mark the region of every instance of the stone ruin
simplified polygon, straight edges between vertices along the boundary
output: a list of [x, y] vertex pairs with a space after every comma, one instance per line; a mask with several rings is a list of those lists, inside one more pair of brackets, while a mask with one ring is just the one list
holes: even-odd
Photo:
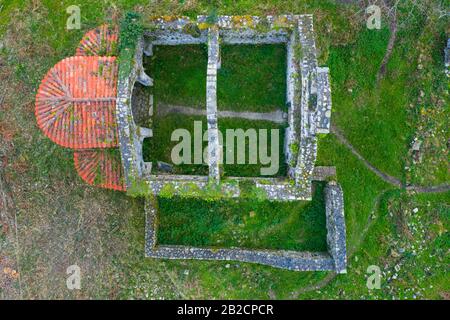
[[[83, 180], [92, 185], [123, 191], [132, 197], [145, 197], [146, 231], [146, 256], [151, 258], [232, 260], [256, 263], [298, 271], [325, 271], [346, 272], [346, 244], [343, 191], [335, 181], [336, 171], [334, 167], [316, 167], [317, 135], [330, 133], [331, 94], [328, 68], [318, 66], [312, 15], [285, 15], [268, 17], [240, 16], [199, 17], [194, 21], [188, 18], [167, 16], [151, 18], [144, 24], [143, 33], [129, 46], [118, 46], [118, 28], [104, 25], [87, 33], [80, 43], [75, 55], [61, 61], [46, 74], [36, 96], [36, 116], [38, 125], [46, 136], [59, 145], [73, 149], [75, 168]], [[287, 49], [286, 92], [287, 109], [284, 150], [288, 170], [286, 177], [266, 178], [223, 177], [220, 159], [222, 147], [219, 140], [217, 97], [217, 70], [221, 68], [220, 46], [222, 44], [285, 44]], [[253, 250], [238, 248], [203, 248], [157, 244], [158, 204], [156, 197], [192, 197], [213, 200], [230, 197], [255, 197], [270, 201], [312, 201], [312, 181], [328, 181], [324, 194], [328, 252], [300, 252], [284, 250]], [[177, 175], [159, 172], [143, 159], [143, 140], [153, 137], [152, 122], [154, 115], [154, 97], [141, 88], [153, 86], [152, 70], [145, 71], [143, 65], [144, 55], [151, 56], [156, 45], [206, 44], [208, 48], [206, 113], [208, 132], [208, 175]], [[249, 184], [252, 192], [248, 192]]]
[[[242, 197], [240, 183], [251, 180], [254, 188], [263, 192], [269, 201], [295, 201], [312, 199], [312, 180], [325, 181], [336, 175], [334, 167], [315, 167], [317, 148], [317, 135], [330, 133], [331, 101], [329, 69], [318, 66], [312, 15], [286, 15], [277, 17], [271, 16], [263, 18], [252, 16], [219, 16], [213, 23], [207, 16], [199, 16], [196, 21], [183, 17], [163, 17], [153, 18], [138, 43], [130, 70], [125, 76], [118, 77], [117, 117], [120, 147], [127, 189], [130, 194], [146, 197], [146, 256], [151, 258], [230, 260], [258, 263], [298, 271], [332, 270], [339, 273], [346, 273], [346, 262], [345, 225], [342, 189], [336, 182], [329, 182], [325, 189], [327, 238], [328, 252], [300, 252], [281, 250], [252, 250], [237, 248], [202, 248], [173, 245], [159, 245], [157, 239], [158, 204], [155, 196], [209, 197], [214, 192], [222, 197]], [[286, 96], [288, 111], [284, 148], [288, 170], [286, 178], [264, 178], [222, 177], [221, 172], [217, 101], [217, 71], [221, 66], [220, 43], [229, 44], [285, 44], [287, 48], [287, 89]], [[206, 113], [208, 130], [208, 176], [159, 174], [152, 171], [152, 163], [144, 162], [142, 154], [143, 139], [153, 137], [152, 128], [139, 125], [132, 115], [142, 114], [142, 100], [149, 117], [154, 116], [153, 95], [140, 99], [133, 98], [140, 93], [134, 86], [153, 86], [151, 70], [144, 71], [143, 55], [152, 56], [154, 45], [186, 45], [190, 44], [206, 44], [208, 48]]]
[[[212, 183], [220, 185], [224, 194], [233, 197], [240, 197], [239, 187], [233, 182], [240, 181], [239, 177], [221, 179], [220, 150], [217, 121], [218, 117], [217, 104], [217, 71], [220, 67], [220, 43], [231, 44], [287, 44], [287, 83], [288, 127], [285, 135], [284, 150], [288, 167], [288, 176], [284, 179], [254, 178], [255, 185], [266, 192], [269, 200], [311, 200], [311, 184], [314, 176], [317, 147], [317, 134], [328, 134], [330, 129], [331, 105], [331, 94], [328, 68], [318, 67], [314, 36], [312, 15], [258, 18], [252, 17], [219, 16], [217, 22], [211, 25], [207, 23], [207, 17], [201, 15], [195, 23], [187, 18], [168, 17], [155, 19], [151, 27], [146, 30], [137, 47], [133, 65], [128, 77], [119, 77], [117, 107], [117, 112], [121, 152], [128, 189], [135, 189], [138, 180], [144, 183], [153, 194], [159, 194], [167, 184], [175, 186], [175, 193], [183, 194], [185, 188], [195, 185], [202, 189]], [[207, 89], [207, 98], [206, 109], [208, 129], [208, 160], [209, 176], [161, 175], [153, 173], [151, 163], [144, 162], [142, 155], [142, 141], [153, 136], [152, 128], [144, 127], [137, 124], [133, 116], [142, 112], [142, 103], [133, 103], [139, 99], [133, 99], [140, 90], [134, 90], [136, 81], [139, 85], [153, 86], [153, 78], [145, 73], [143, 65], [143, 55], [152, 55], [154, 45], [187, 45], [190, 44], [208, 44]], [[153, 95], [143, 101], [150, 118], [153, 114]]]

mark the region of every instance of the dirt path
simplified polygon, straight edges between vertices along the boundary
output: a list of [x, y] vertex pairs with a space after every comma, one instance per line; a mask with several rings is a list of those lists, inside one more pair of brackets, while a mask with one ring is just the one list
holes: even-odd
[[331, 131], [343, 145], [347, 147], [358, 159], [364, 163], [364, 165], [379, 177], [386, 182], [397, 187], [401, 188], [402, 184], [400, 180], [396, 178], [384, 173], [375, 167], [362, 156], [350, 143], [345, 137], [340, 130], [334, 125], [331, 126]]
[[377, 76], [377, 82], [378, 82], [385, 76], [387, 68], [387, 65], [392, 54], [392, 53], [395, 43], [397, 36], [398, 25], [397, 24], [397, 15], [395, 11], [394, 10], [392, 17], [392, 19], [390, 25], [390, 33], [391, 33], [387, 48], [378, 73]]
[[304, 287], [292, 293], [291, 297], [295, 299], [298, 299], [300, 295], [313, 291], [319, 290], [323, 288], [329, 284], [332, 280], [334, 280], [337, 275], [335, 272], [330, 272], [326, 277], [315, 284]]
[[450, 191], [450, 184], [445, 184], [434, 186], [427, 187], [411, 185], [412, 186], [406, 186], [398, 179], [383, 172], [375, 167], [360, 154], [350, 143], [336, 126], [332, 124], [331, 131], [344, 146], [345, 146], [370, 170], [383, 180], [388, 183], [399, 188], [404, 188], [407, 190], [414, 191], [418, 193], [437, 193]]
[[[222, 118], [238, 118], [252, 120], [268, 121], [281, 124], [287, 122], [287, 114], [280, 110], [268, 113], [246, 112], [224, 111], [218, 111], [218, 116]], [[206, 108], [196, 108], [183, 106], [160, 104], [157, 109], [157, 114], [161, 116], [165, 116], [171, 113], [179, 113], [189, 115], [206, 116]]]
[[442, 184], [440, 185], [427, 187], [415, 186], [410, 186], [406, 187], [407, 190], [411, 190], [416, 192], [419, 193], [440, 193], [450, 191], [450, 185], [446, 184]]
[[[389, 189], [383, 191], [374, 199], [371, 212], [368, 216], [367, 221], [355, 244], [347, 247], [347, 261], [351, 260], [365, 239], [368, 232], [373, 222], [378, 218], [377, 214], [379, 211], [379, 207], [381, 200], [386, 193], [390, 191]], [[323, 279], [315, 284], [302, 288], [293, 293], [292, 296], [294, 298], [299, 298], [300, 295], [306, 293], [313, 291], [319, 290], [323, 288], [333, 281], [337, 276], [336, 272], [331, 272]]]

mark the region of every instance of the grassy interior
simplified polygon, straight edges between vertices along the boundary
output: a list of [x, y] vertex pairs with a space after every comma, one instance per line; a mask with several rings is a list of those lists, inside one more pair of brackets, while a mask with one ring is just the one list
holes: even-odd
[[[202, 121], [203, 134], [207, 129], [206, 117], [200, 116], [190, 116], [179, 114], [172, 114], [161, 117], [157, 117], [154, 121], [153, 130], [154, 137], [144, 140], [143, 150], [144, 160], [150, 162], [162, 161], [173, 165], [171, 153], [173, 149], [181, 141], [171, 141], [171, 137], [174, 130], [179, 129], [184, 129], [188, 130], [191, 136], [191, 160], [193, 163], [194, 149], [194, 121]], [[224, 138], [224, 153], [226, 149], [226, 129], [241, 129], [245, 131], [249, 129], [255, 129], [258, 135], [259, 129], [268, 129], [268, 155], [271, 154], [271, 143], [270, 129], [279, 130], [279, 169], [275, 176], [282, 176], [286, 175], [286, 165], [284, 161], [283, 145], [284, 139], [284, 127], [270, 122], [260, 121], [254, 121], [228, 118], [226, 119], [219, 119], [219, 129]], [[261, 176], [261, 167], [265, 168], [271, 165], [259, 163], [259, 155], [257, 164], [249, 164], [249, 139], [245, 139], [245, 146], [246, 164], [237, 164], [237, 157], [234, 164], [224, 164], [223, 168], [225, 176], [229, 176], [256, 177]], [[190, 164], [181, 164], [174, 167], [174, 173], [182, 174], [208, 175], [208, 168], [206, 165]], [[237, 155], [237, 139], [235, 139], [234, 150], [234, 154]], [[203, 141], [203, 151], [207, 146], [207, 141]]]
[[[287, 170], [287, 166], [285, 162], [285, 157], [283, 148], [284, 142], [285, 126], [265, 121], [254, 121], [241, 119], [227, 118], [219, 118], [219, 129], [224, 138], [224, 145], [227, 143], [226, 134], [227, 129], [235, 130], [237, 129], [241, 129], [245, 131], [255, 129], [258, 137], [257, 150], [259, 153], [259, 130], [263, 129], [267, 129], [268, 140], [267, 147], [269, 157], [271, 154], [271, 147], [272, 143], [271, 138], [271, 130], [278, 130], [279, 134], [279, 139], [278, 158], [279, 168], [277, 172], [274, 176], [286, 176]], [[235, 156], [234, 160], [234, 164], [227, 164], [225, 155], [223, 168], [225, 176], [248, 177], [255, 177], [262, 176], [261, 172], [261, 168], [266, 168], [270, 166], [270, 164], [262, 165], [258, 154], [257, 164], [249, 164], [249, 139], [245, 139], [245, 148], [246, 164], [237, 164], [237, 139], [235, 139], [234, 150], [232, 151]], [[224, 146], [224, 155], [228, 151]]]
[[[207, 48], [203, 45], [185, 45], [181, 46], [156, 46], [152, 57], [145, 59], [145, 68], [154, 80], [154, 87], [146, 90], [153, 90], [156, 116], [153, 122], [154, 137], [144, 142], [144, 160], [154, 162], [160, 160], [171, 164], [171, 151], [178, 142], [170, 141], [173, 130], [180, 128], [185, 128], [193, 135], [194, 121], [203, 120], [203, 130], [207, 129], [205, 117], [174, 114], [158, 117], [158, 108], [164, 108], [164, 105], [178, 105], [205, 109], [206, 95], [206, 78]], [[224, 45], [221, 49], [222, 65], [218, 77], [218, 104], [220, 109], [239, 111], [272, 112], [284, 107], [285, 103], [286, 81], [286, 51], [284, 45], [235, 45], [231, 46]], [[286, 167], [284, 160], [283, 144], [284, 140], [284, 127], [265, 121], [254, 121], [227, 118], [219, 120], [219, 129], [226, 139], [226, 129], [268, 129], [270, 134], [270, 129], [279, 129], [280, 137], [279, 146], [279, 171], [274, 175], [281, 176], [286, 175]], [[224, 163], [224, 176], [261, 176], [261, 164], [228, 164]], [[206, 175], [208, 170], [206, 166], [182, 164], [176, 167], [174, 173], [183, 174], [193, 174]], [[247, 163], [248, 159], [249, 141], [246, 139]], [[270, 151], [271, 142], [267, 144]]]
[[160, 208], [158, 238], [159, 243], [211, 247], [242, 247], [260, 249], [281, 249], [311, 251], [326, 251], [326, 240], [325, 211], [323, 197], [323, 184], [317, 183], [312, 202], [273, 203], [268, 201], [258, 202], [251, 200], [224, 200], [216, 202], [209, 202], [198, 199], [159, 199]]
[[[284, 45], [222, 45], [221, 50], [221, 57], [222, 65], [218, 72], [217, 96], [219, 109], [237, 111], [270, 112], [285, 108], [286, 84], [286, 50]], [[145, 68], [155, 81], [154, 89], [155, 103], [178, 105], [201, 108], [206, 108], [206, 81], [207, 49], [205, 45], [183, 45], [181, 46], [156, 46], [152, 57], [145, 59]]]
[[218, 106], [219, 110], [247, 111], [258, 112], [271, 112], [281, 109], [286, 110], [286, 49], [285, 45], [221, 45], [221, 68], [218, 72], [217, 88]]
[[[203, 164], [193, 164], [194, 156], [194, 121], [201, 121], [203, 132], [207, 130], [206, 116], [188, 116], [180, 114], [171, 114], [163, 117], [157, 117], [153, 122], [153, 137], [144, 140], [143, 151], [144, 160], [150, 162], [162, 161], [173, 165], [172, 156], [171, 154], [174, 147], [181, 142], [177, 141], [171, 141], [172, 133], [177, 129], [184, 129], [188, 130], [191, 136], [191, 164], [182, 164], [174, 166], [174, 173], [179, 174], [208, 175], [208, 166]], [[207, 146], [207, 141], [203, 141], [203, 151]]]
[[156, 108], [160, 104], [166, 104], [177, 105], [201, 108], [206, 108], [206, 76], [208, 56], [206, 45], [183, 45], [181, 46], [155, 46], [153, 56], [145, 58], [144, 62], [144, 66], [149, 75], [154, 79], [154, 85], [153, 89]]

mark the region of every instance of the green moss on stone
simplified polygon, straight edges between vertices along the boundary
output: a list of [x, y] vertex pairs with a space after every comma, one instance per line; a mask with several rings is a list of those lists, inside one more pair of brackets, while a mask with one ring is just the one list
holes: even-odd
[[127, 193], [129, 196], [136, 197], [148, 196], [151, 192], [149, 184], [144, 180], [137, 178], [133, 178], [127, 190]]

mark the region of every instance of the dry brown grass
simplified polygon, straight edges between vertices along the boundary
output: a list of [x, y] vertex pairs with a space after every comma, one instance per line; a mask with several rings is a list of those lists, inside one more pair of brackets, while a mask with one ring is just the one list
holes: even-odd
[[[0, 81], [2, 85], [0, 91], [0, 178], [2, 182], [1, 190], [0, 267], [0, 298], [113, 298], [117, 291], [116, 271], [113, 261], [115, 255], [127, 251], [126, 239], [119, 239], [114, 236], [121, 224], [140, 208], [124, 195], [108, 191], [94, 189], [85, 185], [75, 173], [71, 152], [55, 145], [41, 134], [36, 126], [34, 116], [34, 96], [40, 79], [59, 54], [45, 41], [36, 41], [35, 27], [48, 24], [48, 12], [38, 0], [31, 2], [27, 10], [12, 12], [11, 22], [3, 39], [5, 49], [0, 53]], [[69, 291], [66, 287], [67, 267], [74, 264], [80, 265], [82, 275], [82, 291]], [[22, 289], [19, 293], [19, 279]]]

